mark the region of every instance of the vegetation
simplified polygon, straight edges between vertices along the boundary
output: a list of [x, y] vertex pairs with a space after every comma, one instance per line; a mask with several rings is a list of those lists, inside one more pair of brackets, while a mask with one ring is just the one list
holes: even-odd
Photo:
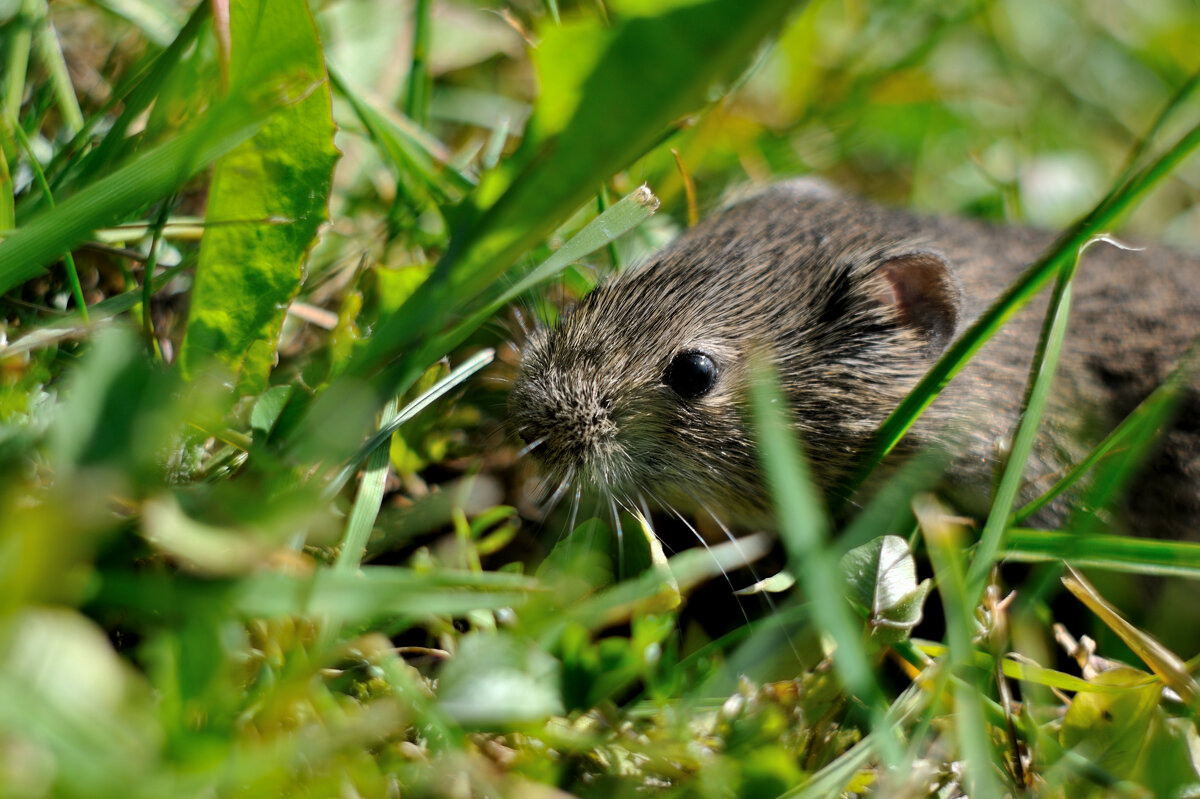
[[[129, 0], [0, 1], [0, 675], [0, 797], [315, 796], [1190, 796], [1200, 792], [1197, 733], [1200, 615], [1181, 600], [1200, 577], [1200, 545], [1093, 533], [1095, 512], [1059, 532], [1022, 530], [1015, 491], [1066, 326], [1077, 249], [1094, 236], [1118, 229], [1198, 248], [1200, 11], [1188, 0], [912, 3], [757, 0], [410, 0], [226, 0], [178, 5]], [[813, 172], [886, 202], [1061, 228], [1065, 235], [947, 354], [880, 431], [873, 466], [1012, 309], [1055, 284], [1025, 414], [985, 523], [970, 529], [928, 493], [925, 465], [917, 462], [836, 530], [779, 418], [769, 373], [753, 396], [765, 467], [776, 492], [787, 570], [769, 579], [766, 536], [667, 553], [639, 519], [548, 505], [533, 489], [537, 469], [504, 432], [504, 393], [517, 358], [512, 328], [587, 290], [599, 272], [623, 268], [668, 239], [733, 185]], [[1116, 498], [1187, 378], [1186, 365], [1114, 433], [1065, 483], [1087, 477], [1093, 508]], [[921, 622], [923, 606], [937, 607], [945, 625]], [[1037, 563], [1023, 572], [994, 568], [1001, 560]], [[713, 607], [739, 614], [722, 627]]]

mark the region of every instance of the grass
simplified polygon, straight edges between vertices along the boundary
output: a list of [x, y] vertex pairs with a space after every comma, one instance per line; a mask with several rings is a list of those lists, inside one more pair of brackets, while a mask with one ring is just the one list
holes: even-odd
[[[1109, 536], [1021, 528], [1040, 504], [1085, 480], [1097, 507], [1116, 497], [1192, 377], [1190, 358], [1042, 500], [1015, 507], [1020, 475], [1066, 330], [1077, 252], [1114, 225], [1196, 249], [1198, 11], [1184, 2], [1136, 9], [1084, 2], [907, 5], [715, 0], [512, 3], [257, 0], [188, 9], [135, 3], [22, 1], [0, 12], [0, 303], [0, 795], [17, 797], [638, 795], [791, 797], [935, 795], [1184, 795], [1200, 781], [1193, 759], [1197, 624], [1184, 604], [1155, 606], [1140, 594], [1150, 579], [1190, 585], [1200, 572], [1197, 544]], [[926, 492], [937, 464], [913, 461], [854, 514], [831, 514], [808, 485], [801, 444], [785, 435], [768, 369], [754, 394], [764, 467], [776, 492], [780, 539], [798, 588], [760, 611], [717, 578], [768, 551], [764, 538], [667, 552], [631, 517], [530, 520], [531, 465], [504, 434], [504, 388], [516, 362], [505, 323], [551, 295], [579, 295], [599, 273], [638, 261], [734, 184], [812, 172], [884, 201], [1065, 230], [1058, 242], [965, 333], [881, 428], [863, 479], [991, 334], [1039, 291], [1055, 283], [1012, 451], [979, 535]], [[1096, 655], [1130, 665], [1101, 673], [1072, 666], [1053, 622], [1099, 641]], [[1172, 607], [1166, 646], [1146, 633]], [[1034, 564], [1027, 573], [994, 571], [1000, 559]], [[923, 604], [945, 625], [919, 622]]]

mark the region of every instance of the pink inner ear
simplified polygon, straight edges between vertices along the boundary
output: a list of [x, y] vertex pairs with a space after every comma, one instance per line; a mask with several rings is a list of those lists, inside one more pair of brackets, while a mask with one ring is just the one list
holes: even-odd
[[877, 273], [883, 280], [876, 285], [875, 297], [882, 305], [895, 307], [901, 323], [920, 335], [928, 343], [930, 355], [937, 355], [947, 346], [954, 335], [960, 315], [961, 295], [957, 282], [946, 261], [935, 253], [919, 252], [895, 257], [882, 264]]

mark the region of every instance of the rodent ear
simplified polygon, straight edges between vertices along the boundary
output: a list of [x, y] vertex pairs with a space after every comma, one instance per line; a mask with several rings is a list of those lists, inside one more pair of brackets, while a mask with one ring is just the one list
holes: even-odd
[[895, 308], [900, 322], [914, 331], [926, 342], [930, 357], [937, 357], [953, 339], [961, 314], [961, 291], [946, 259], [932, 252], [913, 252], [890, 258], [879, 266], [876, 273], [881, 279], [875, 285], [876, 298], [882, 305]]

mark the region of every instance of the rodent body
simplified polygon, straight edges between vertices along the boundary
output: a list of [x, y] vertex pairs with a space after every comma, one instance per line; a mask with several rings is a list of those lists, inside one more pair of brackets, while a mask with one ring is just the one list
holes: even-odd
[[[776, 183], [696, 227], [648, 262], [601, 284], [554, 327], [536, 332], [527, 343], [509, 404], [517, 430], [553, 474], [593, 483], [621, 498], [649, 497], [670, 505], [698, 506], [759, 525], [769, 518], [770, 500], [760, 475], [748, 419], [746, 384], [751, 355], [764, 351], [775, 364], [819, 486], [831, 490], [854, 468], [878, 427], [945, 349], [1054, 239], [1044, 232], [947, 217], [922, 217], [856, 200], [813, 180]], [[1043, 492], [1163, 380], [1200, 330], [1200, 260], [1159, 248], [1130, 252], [1099, 243], [1088, 250], [1078, 267], [1069, 329], [1052, 395], [1027, 472], [1026, 499]], [[928, 444], [943, 443], [953, 458], [945, 483], [968, 503], [986, 495], [996, 469], [998, 442], [1011, 433], [1017, 418], [1046, 303], [1044, 297], [1017, 314], [973, 359], [904, 439], [896, 458]], [[1193, 381], [1177, 417], [1133, 497], [1132, 524], [1140, 534], [1197, 538], [1200, 505], [1200, 406]], [[1066, 503], [1050, 505], [1036, 523], [1062, 521]]]

